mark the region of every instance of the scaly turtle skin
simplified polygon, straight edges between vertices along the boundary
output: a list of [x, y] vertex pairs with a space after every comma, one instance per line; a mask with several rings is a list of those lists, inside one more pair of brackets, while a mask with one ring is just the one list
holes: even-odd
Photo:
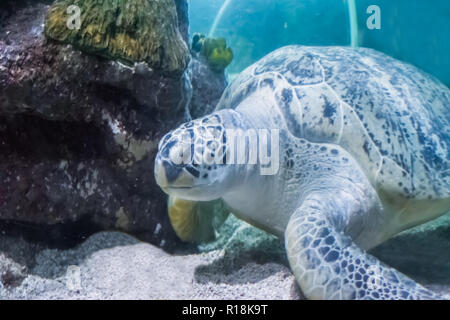
[[[284, 237], [289, 261], [297, 281], [307, 297], [315, 299], [430, 299], [439, 297], [399, 272], [387, 266], [366, 252], [401, 231], [442, 215], [450, 210], [450, 90], [437, 80], [414, 67], [370, 49], [361, 48], [288, 46], [275, 51], [243, 71], [224, 93], [215, 113], [183, 125], [165, 136], [160, 143], [155, 166], [155, 177], [162, 189], [171, 196], [172, 221], [179, 220], [175, 227], [182, 238], [201, 240], [210, 221], [201, 217], [208, 212], [197, 209], [201, 205], [223, 203], [233, 214], [267, 231]], [[261, 175], [259, 165], [216, 164], [211, 166], [199, 164], [174, 164], [169, 156], [183, 148], [183, 135], [218, 145], [226, 154], [227, 129], [279, 129], [279, 169], [276, 175]], [[205, 133], [210, 127], [216, 130], [212, 136]]]

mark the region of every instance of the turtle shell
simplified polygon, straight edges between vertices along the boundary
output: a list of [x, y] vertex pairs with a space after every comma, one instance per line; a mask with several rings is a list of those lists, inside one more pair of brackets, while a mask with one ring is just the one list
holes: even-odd
[[288, 46], [274, 51], [246, 69], [227, 87], [216, 109], [237, 108], [246, 99], [253, 99], [257, 94], [265, 95], [264, 99], [272, 99], [286, 123], [286, 128], [292, 136], [319, 143], [333, 143], [347, 150], [357, 161], [384, 201], [404, 211], [410, 211], [409, 206], [428, 207], [433, 203], [435, 213], [450, 210], [450, 90], [436, 79], [413, 66], [399, 61], [375, 50], [364, 48]]

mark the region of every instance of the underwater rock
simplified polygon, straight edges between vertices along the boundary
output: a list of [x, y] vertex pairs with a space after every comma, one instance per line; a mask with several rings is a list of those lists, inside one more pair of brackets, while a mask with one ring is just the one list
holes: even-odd
[[190, 104], [190, 114], [193, 119], [198, 118], [206, 114], [213, 112], [223, 92], [227, 85], [227, 81], [224, 73], [218, 73], [213, 71], [202, 57], [196, 58], [198, 57], [193, 56], [189, 65], [189, 69], [191, 73], [191, 79], [193, 92]]
[[[185, 77], [170, 75], [143, 62], [127, 65], [117, 60], [111, 60], [81, 51], [70, 45], [48, 40], [44, 35], [44, 23], [48, 8], [47, 1], [16, 2], [0, 25], [0, 229], [51, 242], [58, 245], [71, 245], [99, 230], [122, 230], [170, 251], [178, 242], [170, 224], [167, 213], [166, 196], [154, 182], [153, 163], [159, 139], [167, 132], [186, 120], [186, 107], [190, 95]], [[213, 81], [212, 78], [195, 76], [197, 70], [193, 70], [197, 90], [205, 90], [201, 81]], [[202, 107], [197, 105], [197, 114], [202, 114]], [[197, 92], [200, 97], [213, 94]], [[158, 23], [168, 24], [167, 19]]]
[[4, 253], [0, 252], [0, 288], [2, 287], [8, 289], [16, 287], [20, 285], [26, 276], [26, 268], [23, 266], [17, 263], [5, 255]]
[[179, 30], [186, 44], [189, 44], [189, 10], [189, 6], [187, 1], [185, 0], [174, 0], [176, 6], [178, 19], [178, 24]]
[[[0, 34], [0, 129], [1, 133], [0, 176], [0, 220], [8, 222], [13, 221], [25, 224], [26, 232], [36, 234], [35, 229], [42, 230], [42, 238], [59, 237], [61, 243], [67, 240], [63, 225], [70, 224], [81, 232], [86, 233], [104, 229], [124, 230], [167, 249], [177, 243], [166, 213], [166, 198], [153, 181], [153, 161], [159, 137], [184, 120], [185, 109], [180, 103], [184, 95], [181, 78], [167, 76], [151, 68], [144, 62], [131, 67], [114, 60], [108, 60], [78, 51], [71, 46], [48, 42], [43, 35], [43, 26], [48, 6], [39, 2], [35, 2], [17, 11], [4, 22]], [[49, 225], [61, 230], [51, 232], [46, 228], [34, 226]], [[3, 226], [7, 231], [11, 233], [11, 223]]]
[[[169, 73], [182, 73], [186, 68], [189, 58], [189, 51], [179, 32], [176, 8], [173, 0], [161, 0], [157, 1], [145, 0], [107, 0], [103, 1], [91, 0], [57, 0], [49, 9], [45, 24], [45, 33], [47, 37], [64, 43], [71, 44], [84, 51], [102, 56], [110, 59], [121, 60], [128, 63], [145, 62], [151, 67]], [[80, 25], [69, 28], [70, 16], [67, 12], [70, 6], [77, 6], [80, 11]]]

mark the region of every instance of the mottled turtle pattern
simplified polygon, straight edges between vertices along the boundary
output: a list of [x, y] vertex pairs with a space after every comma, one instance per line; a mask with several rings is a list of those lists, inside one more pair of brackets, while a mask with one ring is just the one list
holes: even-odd
[[303, 138], [313, 142], [326, 142], [340, 145], [357, 159], [372, 183], [382, 189], [400, 193], [406, 197], [418, 200], [450, 197], [450, 96], [449, 89], [434, 78], [412, 66], [401, 62], [374, 50], [365, 48], [350, 49], [345, 47], [309, 47], [289, 46], [271, 53], [244, 71], [225, 92], [217, 109], [234, 108], [255, 91], [269, 87], [280, 110], [290, 133], [296, 137]]
[[[155, 167], [156, 180], [171, 197], [169, 210], [178, 234], [200, 234], [199, 230], [206, 230], [203, 215], [208, 215], [207, 204], [222, 202], [227, 210], [258, 227], [284, 238], [291, 267], [306, 297], [323, 299], [426, 299], [438, 297], [401, 273], [383, 264], [365, 251], [381, 243], [401, 231], [450, 212], [450, 90], [433, 77], [416, 68], [373, 50], [364, 48], [288, 46], [274, 51], [242, 72], [225, 91], [214, 114], [191, 122], [168, 134], [160, 145]], [[280, 130], [280, 169], [275, 176], [262, 176], [254, 166], [175, 166], [165, 155], [178, 146], [182, 135], [202, 126], [204, 121], [220, 128], [263, 128]], [[206, 172], [215, 179], [202, 178]]]

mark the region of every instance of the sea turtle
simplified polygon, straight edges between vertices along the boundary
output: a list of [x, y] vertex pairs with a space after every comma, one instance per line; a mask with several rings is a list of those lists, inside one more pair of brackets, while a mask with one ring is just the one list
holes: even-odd
[[[258, 227], [284, 238], [289, 262], [295, 277], [306, 297], [316, 299], [428, 299], [440, 297], [366, 252], [401, 231], [450, 212], [450, 90], [433, 77], [415, 67], [368, 48], [288, 46], [272, 52], [242, 72], [226, 89], [214, 113], [182, 125], [161, 139], [155, 163], [155, 179], [162, 189], [170, 195], [169, 213], [177, 233], [185, 240], [200, 240], [211, 234], [212, 217], [207, 214], [215, 205]], [[278, 148], [279, 168], [275, 174], [262, 174], [263, 165], [259, 157], [257, 164], [211, 163], [191, 160], [205, 152], [205, 145], [215, 145], [210, 155], [222, 157], [237, 150], [230, 144], [229, 129], [239, 129], [246, 134], [251, 129], [265, 129], [278, 134], [279, 141], [277, 145], [267, 137], [258, 135], [257, 142], [270, 149], [274, 156]], [[246, 137], [244, 147], [249, 161], [252, 138]], [[174, 161], [172, 155], [181, 155], [182, 161]], [[191, 162], [183, 161], [190, 154]]]

